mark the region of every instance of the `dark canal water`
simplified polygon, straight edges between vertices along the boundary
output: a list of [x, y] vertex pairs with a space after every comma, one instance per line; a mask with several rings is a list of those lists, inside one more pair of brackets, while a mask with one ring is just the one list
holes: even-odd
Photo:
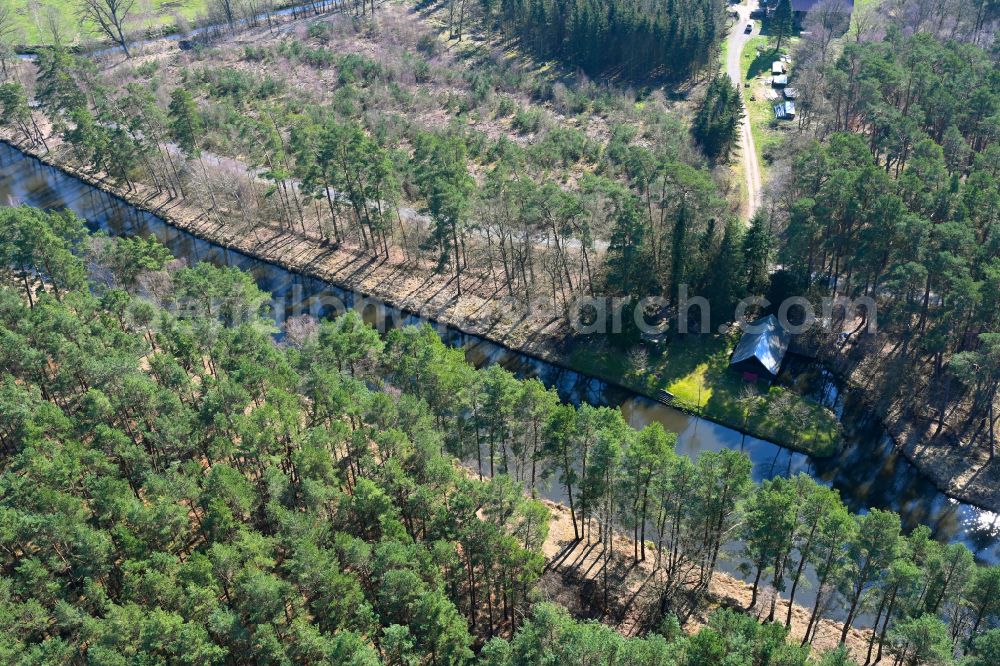
[[[464, 348], [467, 358], [478, 366], [495, 362], [523, 377], [538, 377], [547, 385], [556, 387], [564, 400], [619, 407], [634, 428], [656, 421], [679, 435], [679, 450], [693, 456], [707, 450], [741, 449], [752, 459], [754, 480], [805, 472], [822, 482], [835, 487], [852, 510], [863, 511], [873, 507], [898, 511], [907, 529], [922, 523], [930, 526], [939, 540], [964, 542], [981, 562], [1000, 563], [1000, 527], [996, 514], [948, 498], [904, 458], [895, 452], [883, 428], [841, 398], [846, 439], [839, 453], [831, 458], [815, 459], [683, 413], [605, 382], [549, 364], [439, 324], [437, 331], [447, 343]], [[140, 210], [77, 179], [45, 165], [6, 144], [0, 143], [0, 205], [28, 205], [46, 209], [69, 208], [86, 220], [91, 228], [115, 235], [155, 236], [175, 254], [191, 263], [206, 261], [251, 271], [261, 288], [273, 294], [275, 311], [307, 310], [320, 315], [330, 314], [330, 302], [342, 302], [353, 308], [355, 296], [329, 283], [281, 268], [202, 240], [166, 224], [161, 218]], [[385, 307], [390, 327], [419, 320], [416, 316]]]

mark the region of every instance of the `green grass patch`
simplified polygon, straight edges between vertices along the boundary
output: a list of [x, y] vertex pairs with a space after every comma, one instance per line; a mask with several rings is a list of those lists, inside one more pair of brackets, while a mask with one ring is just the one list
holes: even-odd
[[[78, 4], [73, 0], [52, 0], [46, 4], [29, 0], [1, 0], [10, 3], [14, 11], [16, 33], [14, 41], [22, 46], [38, 46], [51, 44], [52, 32], [49, 26], [55, 24], [67, 46], [102, 37], [91, 25], [82, 24], [78, 16]], [[139, 33], [175, 25], [178, 17], [187, 22], [206, 12], [207, 0], [149, 0], [144, 3], [136, 3], [130, 15], [130, 30]]]
[[724, 72], [728, 57], [728, 39], [722, 40], [719, 55], [719, 60], [720, 66]]
[[754, 436], [820, 457], [834, 454], [840, 440], [840, 425], [831, 411], [791, 390], [780, 387], [768, 387], [765, 382], [749, 383], [728, 368], [730, 356], [738, 335], [691, 335], [678, 337], [651, 350], [625, 352], [609, 346], [603, 348], [580, 350], [572, 354], [569, 362], [579, 371], [609, 379], [649, 396], [656, 396], [660, 389], [665, 389], [675, 396], [678, 406]]
[[[787, 39], [780, 50], [774, 48], [773, 39], [759, 34], [747, 41], [741, 54], [741, 70], [744, 74], [744, 83], [749, 83], [750, 87], [744, 89], [746, 105], [758, 160], [761, 166], [762, 172], [766, 171], [767, 162], [766, 157], [774, 154], [783, 139], [774, 114], [773, 106], [779, 101], [766, 99], [764, 94], [770, 86], [766, 82], [772, 62], [787, 53], [798, 38]], [[757, 99], [751, 100], [751, 94]]]
[[772, 441], [819, 456], [830, 455], [835, 452], [839, 439], [839, 425], [833, 412], [790, 390], [779, 387], [768, 387], [765, 382], [748, 383], [738, 374], [729, 369], [729, 359], [737, 336], [713, 336], [694, 336], [672, 342], [665, 355], [660, 377], [665, 386], [685, 408], [736, 428], [745, 430], [754, 436]]
[[744, 81], [750, 81], [758, 76], [769, 73], [774, 57], [786, 53], [787, 49], [776, 50], [768, 44], [769, 40], [768, 36], [758, 35], [748, 39], [741, 55], [741, 69], [744, 73]]

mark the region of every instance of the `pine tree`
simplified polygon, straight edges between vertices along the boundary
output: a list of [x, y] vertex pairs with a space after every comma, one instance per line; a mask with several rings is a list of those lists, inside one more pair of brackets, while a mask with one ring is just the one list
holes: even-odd
[[645, 294], [655, 279], [646, 268], [648, 264], [647, 228], [638, 208], [638, 202], [632, 194], [623, 192], [616, 204], [616, 208], [606, 262], [608, 286], [613, 293], [640, 297]]
[[169, 106], [170, 127], [173, 139], [184, 152], [190, 157], [196, 157], [200, 155], [200, 144], [204, 131], [204, 122], [191, 93], [183, 87], [177, 87], [172, 91]]
[[743, 257], [744, 273], [748, 294], [761, 294], [765, 293], [770, 282], [770, 264], [774, 243], [766, 216], [762, 211], [758, 211], [751, 220], [749, 229], [744, 237], [743, 246]]
[[417, 182], [426, 200], [428, 212], [434, 222], [434, 229], [431, 240], [440, 249], [439, 267], [443, 268], [450, 260], [453, 266], [458, 296], [462, 294], [461, 276], [464, 265], [464, 225], [470, 206], [475, 184], [468, 170], [465, 142], [459, 137], [441, 137], [424, 133], [417, 138], [414, 160]]
[[777, 39], [775, 50], [780, 50], [783, 38], [791, 36], [794, 30], [791, 0], [779, 0], [769, 20], [769, 26], [771, 34], [775, 35]]
[[708, 284], [706, 290], [706, 296], [710, 306], [712, 326], [716, 327], [732, 319], [736, 304], [745, 293], [746, 277], [744, 270], [743, 238], [744, 234], [741, 222], [732, 218], [726, 225], [719, 249], [715, 254], [707, 273]]
[[713, 78], [709, 85], [704, 98], [692, 125], [692, 130], [695, 140], [710, 159], [725, 159], [738, 139], [743, 106], [740, 92], [734, 86], [726, 75], [720, 74]]

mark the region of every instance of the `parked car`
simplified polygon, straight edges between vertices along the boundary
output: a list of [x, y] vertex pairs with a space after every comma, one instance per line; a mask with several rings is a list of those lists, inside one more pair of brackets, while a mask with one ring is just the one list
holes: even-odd
[[749, 35], [753, 30], [753, 22], [751, 21], [746, 24], [744, 32]]

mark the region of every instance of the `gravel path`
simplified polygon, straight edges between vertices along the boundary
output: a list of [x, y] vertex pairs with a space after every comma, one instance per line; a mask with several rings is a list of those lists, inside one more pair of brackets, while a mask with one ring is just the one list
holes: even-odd
[[[760, 33], [760, 23], [756, 20], [752, 33], [744, 33], [750, 15], [758, 6], [757, 0], [747, 0], [746, 4], [733, 5], [732, 9], [739, 14], [739, 18], [731, 29], [728, 39], [727, 64], [727, 72], [733, 83], [741, 90], [741, 95], [745, 93], [743, 85], [743, 73], [741, 69], [741, 54], [747, 41]], [[762, 185], [761, 173], [748, 116], [744, 111], [740, 132], [740, 146], [747, 191], [746, 219], [750, 220], [760, 205]]]

